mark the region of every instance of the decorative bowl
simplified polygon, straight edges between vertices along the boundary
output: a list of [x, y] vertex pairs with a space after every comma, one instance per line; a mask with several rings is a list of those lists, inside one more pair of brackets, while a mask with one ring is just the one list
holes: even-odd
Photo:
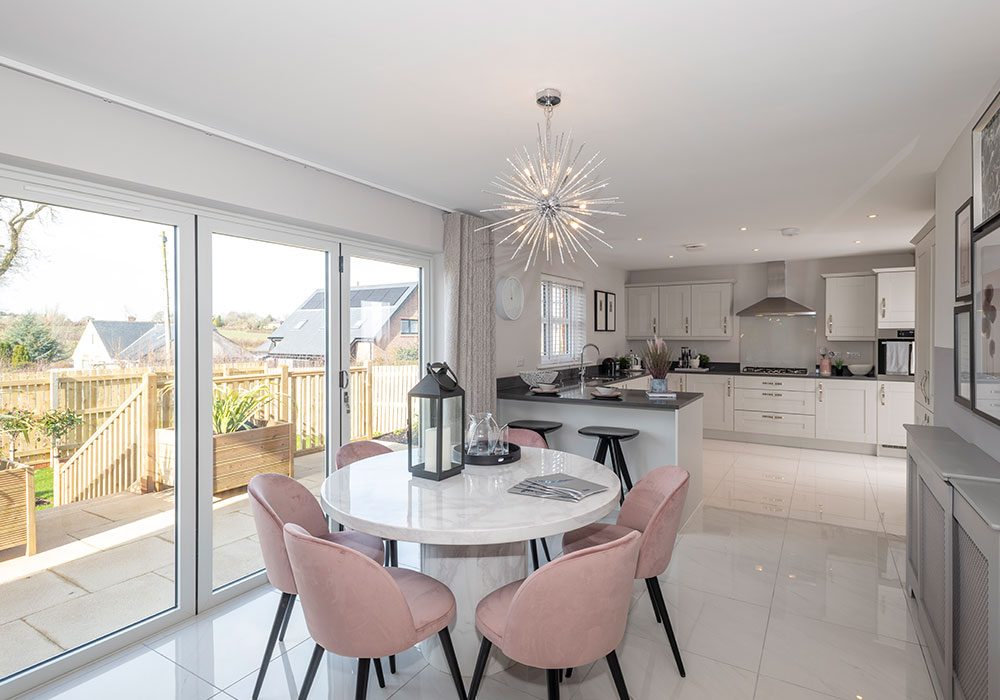
[[848, 364], [847, 367], [850, 371], [852, 375], [859, 376], [864, 376], [868, 374], [871, 370], [873, 366], [872, 364]]
[[520, 372], [520, 378], [531, 387], [535, 387], [541, 384], [553, 384], [558, 377], [558, 371], [550, 370], [533, 370], [535, 371]]
[[541, 391], [555, 391], [558, 387], [558, 385], [551, 383], [539, 383], [535, 388]]
[[614, 387], [604, 386], [598, 386], [593, 388], [594, 393], [598, 395], [604, 396], [608, 396], [620, 393], [618, 388]]

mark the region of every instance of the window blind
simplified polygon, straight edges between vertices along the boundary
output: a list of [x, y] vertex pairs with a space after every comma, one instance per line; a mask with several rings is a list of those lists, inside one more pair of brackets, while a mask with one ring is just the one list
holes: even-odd
[[543, 275], [541, 281], [541, 365], [567, 364], [575, 361], [586, 342], [585, 302], [582, 282]]

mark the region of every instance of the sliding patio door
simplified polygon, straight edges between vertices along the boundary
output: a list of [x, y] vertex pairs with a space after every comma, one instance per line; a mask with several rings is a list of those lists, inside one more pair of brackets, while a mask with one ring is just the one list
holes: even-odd
[[195, 241], [193, 215], [122, 193], [57, 179], [0, 174], [0, 640], [0, 697], [36, 684], [194, 613], [195, 315], [194, 293]]
[[340, 444], [340, 406], [329, 400], [340, 363], [338, 338], [340, 318], [339, 243], [316, 235], [239, 220], [207, 219], [198, 219], [199, 303], [199, 605], [202, 609], [261, 583], [263, 562], [247, 495], [247, 484], [256, 474], [275, 473], [292, 477], [317, 495], [327, 474], [332, 449]]

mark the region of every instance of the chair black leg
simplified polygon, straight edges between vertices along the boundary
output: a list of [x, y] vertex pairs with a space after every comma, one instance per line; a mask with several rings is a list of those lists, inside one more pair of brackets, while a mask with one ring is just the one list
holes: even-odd
[[472, 680], [470, 686], [468, 696], [468, 700], [475, 700], [484, 675], [492, 646], [492, 642], [484, 637], [481, 643]]
[[645, 581], [651, 604], [654, 611], [655, 619], [658, 624], [662, 622], [659, 610], [659, 606], [656, 600], [656, 597], [652, 589], [652, 584], [650, 579], [646, 579]]
[[571, 677], [573, 672], [573, 668], [571, 668], [573, 667], [567, 668], [565, 672], [565, 676], [566, 678], [570, 678]]
[[529, 541], [530, 552], [532, 561], [533, 570], [537, 570], [539, 567], [539, 561], [536, 541], [533, 539]]
[[620, 477], [624, 480], [627, 489], [631, 490], [633, 486], [632, 482], [625, 458], [622, 449], [620, 440], [614, 440], [612, 448], [616, 453], [618, 460]]
[[554, 669], [546, 669], [547, 683], [547, 694], [548, 700], [559, 700], [560, 696], [558, 670]]
[[547, 542], [546, 538], [540, 538], [540, 542], [547, 562], [551, 562], [552, 561]]
[[298, 696], [299, 700], [306, 700], [317, 671], [324, 654], [324, 648], [317, 644], [314, 649], [302, 687]]
[[[364, 658], [358, 660], [356, 688], [356, 692], [355, 696], [356, 700], [366, 700], [367, 692], [368, 677], [370, 672], [370, 659]], [[301, 698], [299, 700], [305, 700]]]
[[293, 610], [296, 598], [296, 594], [292, 594], [288, 604], [278, 637], [278, 641], [284, 641], [286, 632]]
[[559, 670], [558, 668], [558, 678], [560, 685], [563, 681], [564, 677], [564, 669], [560, 668]]
[[620, 504], [622, 504], [624, 500], [624, 495], [626, 490], [618, 458], [618, 452], [614, 449], [614, 445], [612, 444], [610, 454], [613, 472], [619, 477], [621, 487], [619, 497]]
[[265, 649], [262, 663], [257, 678], [252, 696], [253, 700], [256, 700], [259, 695], [273, 650], [283, 623], [285, 618], [286, 611], [291, 601], [294, 596], [292, 594], [282, 593]]
[[629, 700], [628, 692], [623, 674], [615, 651], [611, 651], [606, 657], [614, 683], [618, 693], [619, 700]]
[[390, 566], [395, 567], [399, 567], [398, 554], [398, 542], [394, 540], [389, 540], [388, 544], [390, 555]]
[[389, 657], [389, 667], [391, 675], [396, 673], [396, 658], [394, 654]]
[[678, 645], [668, 614], [666, 605], [658, 579], [654, 577], [646, 580], [650, 583], [650, 592], [655, 595], [656, 604], [670, 644], [680, 676], [686, 678], [686, 674]]
[[464, 683], [450, 636], [448, 628], [444, 627], [438, 634], [458, 694], [459, 700], [467, 700]]
[[382, 667], [381, 662], [379, 658], [373, 659], [376, 676], [379, 687], [383, 689], [386, 687], [385, 680]]
[[593, 461], [603, 464], [605, 463], [608, 451], [608, 440], [602, 437], [598, 439], [598, 444], [594, 456]]

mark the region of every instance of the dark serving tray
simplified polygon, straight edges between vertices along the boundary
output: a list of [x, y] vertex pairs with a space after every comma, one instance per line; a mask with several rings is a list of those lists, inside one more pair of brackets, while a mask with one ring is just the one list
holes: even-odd
[[[464, 462], [467, 465], [484, 466], [495, 466], [504, 465], [519, 461], [521, 458], [521, 450], [519, 446], [512, 443], [508, 443], [508, 454], [504, 455], [471, 455], [466, 452], [464, 455]], [[456, 446], [454, 449], [453, 461], [458, 461], [461, 457], [460, 450], [464, 450], [464, 446]]]

